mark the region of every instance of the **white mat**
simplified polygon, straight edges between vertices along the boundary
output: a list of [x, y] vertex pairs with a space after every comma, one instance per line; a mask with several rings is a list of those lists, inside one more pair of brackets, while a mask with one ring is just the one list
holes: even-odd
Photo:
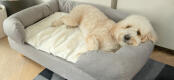
[[77, 61], [79, 56], [83, 53], [87, 51], [87, 48], [85, 44], [85, 40], [84, 40], [83, 36], [80, 31], [79, 28], [75, 28], [67, 29], [65, 25], [64, 25], [57, 27], [51, 27], [51, 23], [56, 19], [60, 18], [62, 16], [67, 14], [65, 13], [58, 12], [32, 25], [25, 29], [26, 35], [26, 42], [31, 45], [38, 49], [46, 52], [55, 56], [61, 57], [67, 60], [72, 62], [76, 62]]

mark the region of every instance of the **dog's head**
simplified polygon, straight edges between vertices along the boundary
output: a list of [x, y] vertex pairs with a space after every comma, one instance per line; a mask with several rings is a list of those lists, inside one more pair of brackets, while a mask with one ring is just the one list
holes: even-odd
[[114, 35], [114, 37], [118, 42], [121, 46], [128, 45], [138, 46], [139, 44], [148, 40], [151, 40], [152, 42], [156, 42], [157, 38], [156, 34], [152, 26], [148, 20], [148, 19], [145, 18], [145, 17], [137, 15], [132, 15], [130, 16], [129, 16], [123, 20], [117, 23], [116, 27], [112, 31]]

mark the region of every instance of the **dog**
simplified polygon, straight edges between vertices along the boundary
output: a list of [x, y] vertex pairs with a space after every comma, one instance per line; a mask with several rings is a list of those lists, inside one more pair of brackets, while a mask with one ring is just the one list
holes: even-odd
[[108, 52], [113, 52], [117, 51], [121, 47], [126, 45], [130, 45], [137, 46], [141, 43], [146, 42], [144, 41], [151, 40], [152, 42], [156, 42], [157, 38], [156, 34], [149, 21], [145, 17], [137, 15], [131, 15], [126, 18], [122, 20], [117, 23], [110, 19], [103, 13], [98, 9], [93, 6], [89, 5], [79, 5], [72, 9], [72, 11], [67, 15], [60, 18], [62, 19], [55, 20], [52, 24], [53, 28], [54, 27], [65, 24], [66, 25], [71, 28], [75, 28], [79, 26], [79, 27], [85, 38], [85, 41], [87, 45], [88, 50], [100, 50]]

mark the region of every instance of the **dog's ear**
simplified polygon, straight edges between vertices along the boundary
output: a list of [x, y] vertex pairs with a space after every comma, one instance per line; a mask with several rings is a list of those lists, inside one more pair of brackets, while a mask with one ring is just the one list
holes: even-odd
[[153, 31], [151, 32], [150, 32], [144, 36], [142, 37], [141, 41], [144, 42], [148, 40], [151, 40], [154, 44], [157, 40], [157, 36], [155, 32]]

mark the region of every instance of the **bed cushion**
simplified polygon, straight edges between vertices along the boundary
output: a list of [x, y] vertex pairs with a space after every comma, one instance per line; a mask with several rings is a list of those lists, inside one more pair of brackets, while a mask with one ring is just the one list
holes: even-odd
[[47, 52], [48, 54], [52, 54], [52, 55], [60, 57], [72, 62], [76, 62], [77, 61], [79, 56], [83, 53], [87, 51], [86, 44], [85, 46], [85, 41], [79, 29], [80, 28], [67, 28], [66, 25], [63, 25], [55, 27], [51, 27], [51, 23], [56, 19], [58, 19], [62, 16], [68, 14], [66, 13], [61, 12], [57, 12], [32, 25], [25, 29], [26, 36], [25, 41], [29, 44], [36, 48], [37, 49]]

